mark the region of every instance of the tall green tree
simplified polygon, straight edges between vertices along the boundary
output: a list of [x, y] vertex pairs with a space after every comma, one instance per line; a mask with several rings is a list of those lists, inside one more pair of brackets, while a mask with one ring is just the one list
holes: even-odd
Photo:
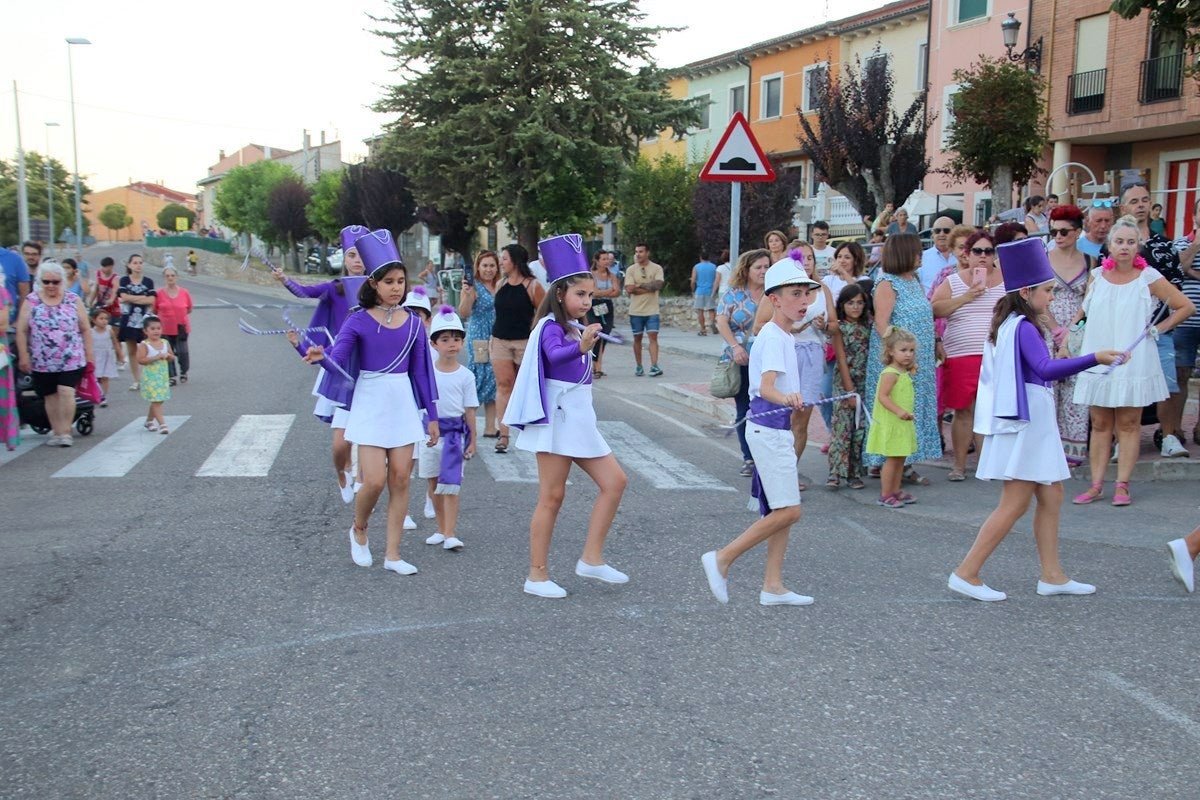
[[814, 74], [815, 94], [821, 98], [815, 124], [804, 112], [798, 113], [802, 134], [798, 137], [801, 150], [812, 162], [819, 178], [848, 198], [859, 214], [873, 217], [889, 202], [899, 207], [922, 182], [929, 170], [925, 144], [931, 120], [927, 110], [927, 90], [923, 89], [901, 115], [893, 107], [895, 82], [889, 58], [881, 56], [879, 45], [865, 64], [856, 57], [854, 65], [846, 63], [842, 75], [831, 75], [827, 69]]
[[338, 213], [338, 199], [344, 176], [342, 171], [322, 172], [312, 189], [312, 195], [306, 210], [309, 223], [319, 239], [325, 243], [337, 241], [341, 229], [352, 222], [343, 222]]
[[339, 213], [345, 224], [360, 224], [374, 229], [385, 228], [397, 236], [415, 223], [417, 206], [412, 193], [408, 176], [401, 171], [367, 163], [351, 165], [346, 171], [339, 195]]
[[182, 217], [187, 218], [187, 224], [189, 231], [195, 223], [195, 212], [179, 203], [169, 203], [156, 214], [156, 221], [159, 229], [172, 232], [177, 230], [176, 223], [177, 218]]
[[[1185, 0], [1113, 0], [1111, 10], [1126, 19], [1132, 19], [1147, 11], [1150, 13], [1152, 23], [1160, 29], [1176, 31], [1184, 35], [1185, 49], [1193, 53], [1200, 51], [1200, 3]], [[1194, 59], [1184, 59], [1185, 69], [1200, 81], [1200, 64]]]
[[[0, 246], [16, 243], [19, 235], [17, 208], [17, 165], [15, 159], [11, 161], [0, 160]], [[51, 182], [54, 210], [54, 239], [58, 242], [58, 236], [64, 228], [74, 227], [74, 176], [58, 160], [50, 158]], [[29, 202], [29, 214], [31, 218], [48, 219], [47, 185], [45, 171], [46, 160], [41, 154], [27, 150], [25, 154], [27, 194]], [[81, 181], [82, 206], [85, 212], [89, 209], [88, 196], [91, 192], [85, 181]], [[89, 219], [84, 215], [83, 222], [85, 235], [90, 229]]]
[[629, 168], [619, 184], [617, 194], [618, 228], [623, 245], [630, 251], [636, 242], [644, 242], [651, 247], [654, 261], [663, 266], [665, 282], [677, 289], [687, 287], [691, 268], [696, 262], [700, 247], [696, 234], [692, 204], [699, 168], [673, 155], [665, 154], [654, 161], [640, 156]]
[[956, 180], [972, 179], [991, 188], [994, 214], [1010, 210], [1014, 184], [1024, 184], [1040, 171], [1039, 162], [1048, 143], [1049, 124], [1044, 103], [1045, 84], [1041, 76], [1018, 64], [1004, 60], [982, 57], [980, 62], [967, 69], [954, 70], [953, 77], [960, 87], [951, 104], [953, 122], [945, 149], [955, 153], [944, 171]]
[[638, 140], [670, 127], [680, 131], [699, 122], [699, 113], [689, 101], [670, 98], [666, 90], [667, 74], [651, 64], [650, 49], [663, 29], [645, 25], [635, 0], [477, 0], [391, 0], [390, 14], [377, 19], [400, 78], [374, 106], [377, 111], [398, 115], [389, 129], [380, 159], [409, 175], [419, 204], [460, 210], [475, 222], [505, 218], [526, 247], [534, 245], [543, 225], [552, 234], [587, 228], [611, 196], [625, 166], [636, 157]]
[[133, 218], [128, 212], [126, 206], [120, 203], [110, 203], [103, 208], [99, 215], [99, 221], [110, 230], [110, 242], [115, 233], [128, 227], [133, 224]]
[[267, 214], [274, 240], [286, 242], [288, 246], [287, 252], [291, 254], [294, 261], [293, 266], [299, 268], [299, 257], [296, 251], [296, 242], [304, 239], [313, 232], [305, 210], [311, 201], [311, 191], [298, 176], [293, 175], [275, 184], [268, 197]]
[[295, 172], [282, 163], [266, 160], [247, 165], [236, 167], [224, 176], [218, 185], [214, 206], [217, 219], [240, 235], [254, 234], [264, 241], [273, 242], [278, 241], [267, 217], [267, 205], [271, 190], [282, 181], [296, 176]]

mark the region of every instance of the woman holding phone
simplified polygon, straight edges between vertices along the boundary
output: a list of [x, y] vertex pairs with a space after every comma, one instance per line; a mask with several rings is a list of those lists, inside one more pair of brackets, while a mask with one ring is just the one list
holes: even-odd
[[[967, 258], [959, 263], [957, 271], [951, 274], [935, 291], [931, 299], [934, 317], [947, 320], [942, 342], [945, 355], [943, 369], [942, 396], [944, 408], [954, 411], [951, 431], [954, 465], [948, 476], [948, 481], [965, 481], [966, 465], [969, 446], [974, 435], [974, 408], [982, 359], [996, 304], [1005, 294], [1002, 275], [994, 261], [995, 247], [990, 234], [980, 230], [966, 239]], [[981, 448], [981, 442], [976, 441], [976, 449]]]

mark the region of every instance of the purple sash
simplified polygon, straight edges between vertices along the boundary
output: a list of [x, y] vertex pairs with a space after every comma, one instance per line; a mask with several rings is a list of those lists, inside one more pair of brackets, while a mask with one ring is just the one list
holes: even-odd
[[436, 495], [456, 495], [460, 493], [463, 473], [463, 454], [470, 442], [470, 432], [462, 417], [446, 418], [438, 418], [439, 435], [443, 445], [440, 474], [435, 491]]

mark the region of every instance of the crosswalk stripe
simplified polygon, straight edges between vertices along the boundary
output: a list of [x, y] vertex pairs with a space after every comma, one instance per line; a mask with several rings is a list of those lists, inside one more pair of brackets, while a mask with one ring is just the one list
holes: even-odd
[[21, 442], [14, 450], [10, 451], [6, 449], [0, 451], [0, 466], [7, 464], [25, 453], [43, 444], [49, 438], [48, 435], [35, 434], [27, 430], [21, 433]]
[[673, 455], [625, 422], [605, 420], [598, 423], [600, 431], [613, 449], [615, 455], [622, 465], [639, 473], [656, 489], [687, 489], [729, 491], [737, 490], [712, 476], [698, 469], [693, 465]]
[[273, 415], [241, 415], [196, 473], [196, 477], [266, 477], [295, 419], [295, 414], [277, 414]]
[[516, 448], [515, 442], [519, 432], [513, 428], [511, 441], [507, 452], [502, 454], [495, 452], [493, 440], [483, 438], [477, 446], [477, 452], [493, 479], [498, 482], [538, 483], [536, 456], [532, 453]]
[[[170, 437], [146, 431], [144, 427], [145, 417], [139, 417], [117, 431], [53, 474], [55, 478], [123, 477], [156, 447]], [[167, 425], [174, 433], [191, 417], [187, 415], [165, 417]]]

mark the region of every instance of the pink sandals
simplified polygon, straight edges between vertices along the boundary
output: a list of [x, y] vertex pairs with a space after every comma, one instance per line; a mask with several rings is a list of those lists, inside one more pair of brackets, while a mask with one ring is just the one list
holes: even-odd
[[1089, 504], [1096, 500], [1103, 498], [1103, 481], [1091, 483], [1088, 490], [1075, 496], [1072, 500], [1073, 504], [1082, 505]]
[[1132, 505], [1132, 499], [1129, 493], [1129, 482], [1125, 481], [1119, 481], [1115, 483], [1114, 492], [1111, 505], [1120, 507]]

